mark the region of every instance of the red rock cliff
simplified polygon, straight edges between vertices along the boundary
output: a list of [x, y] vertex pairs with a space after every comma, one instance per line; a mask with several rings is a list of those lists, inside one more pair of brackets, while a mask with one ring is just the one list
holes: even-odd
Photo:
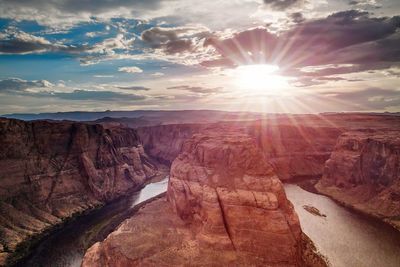
[[330, 158], [326, 163], [323, 177], [320, 182], [316, 185], [317, 190], [355, 209], [382, 219], [390, 223], [400, 230], [400, 131], [371, 131], [356, 131], [344, 133], [338, 140], [335, 149]]
[[162, 162], [171, 163], [177, 156], [181, 150], [184, 141], [190, 138], [193, 134], [202, 132], [208, 129], [220, 129], [220, 131], [228, 131], [233, 129], [239, 132], [246, 133], [253, 136], [265, 155], [269, 163], [273, 165], [281, 180], [285, 180], [301, 178], [321, 177], [325, 162], [328, 158], [334, 147], [337, 138], [342, 132], [341, 128], [336, 128], [331, 126], [308, 123], [308, 125], [294, 124], [294, 122], [286, 121], [278, 121], [262, 120], [251, 122], [225, 122], [217, 124], [195, 124], [167, 125], [139, 128], [138, 132], [148, 153]]
[[0, 237], [0, 254], [2, 262], [16, 251], [21, 252], [29, 239], [41, 233], [71, 216], [118, 197], [130, 190], [143, 184], [147, 178], [155, 175], [157, 169], [145, 153], [134, 129], [122, 128], [105, 129], [100, 125], [91, 125], [67, 122], [57, 123], [42, 121], [30, 122], [8, 119], [0, 119]]
[[249, 136], [239, 133], [231, 134], [209, 133], [195, 135], [183, 145], [182, 152], [173, 163], [167, 195], [168, 203], [165, 198], [154, 201], [143, 208], [130, 219], [126, 220], [117, 230], [112, 233], [102, 242], [97, 243], [86, 252], [82, 267], [92, 266], [305, 266], [302, 261], [301, 231], [298, 218], [291, 204], [287, 199], [281, 183], [271, 167], [264, 159], [262, 153]]

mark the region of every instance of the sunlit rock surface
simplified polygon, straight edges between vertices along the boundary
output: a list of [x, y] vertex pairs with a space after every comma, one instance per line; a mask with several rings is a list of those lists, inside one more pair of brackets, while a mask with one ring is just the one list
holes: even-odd
[[89, 125], [80, 123], [64, 122], [59, 123], [42, 121], [32, 122], [27, 122], [11, 119], [0, 119], [0, 238], [0, 256], [2, 264], [10, 255], [19, 256], [30, 244], [32, 239], [49, 229], [53, 226], [62, 222], [67, 218], [114, 199], [135, 188], [139, 188], [147, 178], [154, 176], [157, 172], [157, 168], [147, 156], [140, 143], [135, 130], [126, 128], [117, 128], [105, 129], [100, 125]]
[[204, 134], [197, 134], [183, 144], [182, 151], [172, 165], [167, 197], [150, 203], [131, 218], [127, 220], [101, 243], [97, 243], [88, 250], [84, 259], [83, 266], [307, 266], [303, 260], [304, 247], [298, 218], [291, 203], [287, 200], [282, 184], [258, 147], [250, 136], [239, 133], [220, 133], [208, 132]]
[[377, 131], [371, 130], [366, 131], [358, 131], [348, 132], [340, 136], [330, 159], [326, 162], [324, 174], [321, 180], [316, 186], [319, 191], [339, 201], [344, 204], [363, 212], [382, 219], [400, 229], [400, 131], [396, 130]]

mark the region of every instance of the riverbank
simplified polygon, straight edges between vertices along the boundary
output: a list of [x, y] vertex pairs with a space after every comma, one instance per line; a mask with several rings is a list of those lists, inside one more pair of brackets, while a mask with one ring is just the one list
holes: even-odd
[[353, 212], [360, 214], [369, 218], [377, 220], [383, 223], [392, 227], [400, 233], [400, 218], [396, 218], [397, 223], [393, 221], [393, 218], [380, 215], [374, 212], [370, 212], [365, 209], [361, 204], [358, 207], [357, 204], [351, 204], [351, 197], [347, 196], [347, 195], [342, 193], [337, 190], [331, 190], [328, 188], [323, 188], [318, 186], [318, 184], [315, 184], [314, 187], [316, 191], [319, 194], [326, 196], [330, 198], [341, 205], [345, 207]]
[[63, 220], [59, 223], [51, 226], [41, 233], [33, 236], [23, 242], [19, 245], [17, 250], [12, 255], [8, 255], [7, 261], [2, 265], [9, 266], [27, 266], [23, 263], [31, 257], [42, 243], [45, 243], [55, 235], [61, 232], [69, 226], [86, 217], [89, 217], [103, 209], [105, 206], [112, 205], [119, 202], [124, 200], [129, 196], [135, 194], [140, 191], [144, 188], [149, 184], [159, 182], [168, 175], [168, 171], [169, 169], [165, 166], [161, 166], [158, 174], [149, 179], [143, 184], [134, 188], [133, 188], [126, 193], [111, 201], [107, 203], [101, 203], [81, 212], [74, 213], [73, 215]]
[[318, 188], [317, 184], [320, 180], [320, 178], [314, 177], [308, 177], [310, 178], [294, 179], [284, 183], [287, 184], [292, 184], [297, 185], [303, 189], [308, 192], [325, 196], [331, 199], [336, 203], [354, 213], [360, 216], [362, 216], [367, 220], [373, 220], [375, 221], [391, 227], [400, 232], [400, 222], [396, 224], [389, 220], [385, 217], [377, 214], [368, 212], [363, 209], [349, 203], [345, 201], [338, 197], [335, 197], [335, 194], [331, 194], [328, 192], [326, 192], [320, 188]]
[[[292, 202], [299, 217], [301, 226], [304, 233], [309, 236], [317, 248], [318, 252], [327, 257], [331, 265], [336, 267], [357, 266], [371, 267], [378, 266], [397, 267], [400, 260], [400, 233], [396, 230], [380, 221], [356, 213], [343, 206], [326, 196], [309, 192], [294, 184], [285, 184], [285, 189], [288, 199]], [[327, 217], [316, 216], [305, 209], [305, 205], [313, 206]]]

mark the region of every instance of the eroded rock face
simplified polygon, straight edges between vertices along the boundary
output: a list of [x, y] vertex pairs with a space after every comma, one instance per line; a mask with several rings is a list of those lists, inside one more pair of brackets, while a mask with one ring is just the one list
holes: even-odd
[[335, 149], [330, 158], [326, 163], [323, 177], [320, 182], [316, 185], [317, 190], [345, 204], [365, 213], [378, 217], [390, 223], [400, 230], [400, 131], [376, 131], [371, 130], [367, 131], [356, 131], [344, 133], [338, 140]]
[[194, 135], [192, 139], [183, 146], [182, 152], [174, 162], [172, 166], [168, 194], [168, 198], [179, 216], [184, 220], [199, 225], [198, 236], [201, 241], [214, 246], [229, 247], [237, 251], [264, 258], [265, 263], [276, 263], [283, 262], [295, 264], [298, 259], [299, 252], [300, 228], [298, 219], [291, 204], [286, 198], [281, 182], [274, 172], [272, 166], [267, 163], [263, 155], [250, 136], [237, 134], [210, 134], [206, 135]]
[[170, 165], [174, 159], [178, 156], [182, 148], [183, 143], [190, 138], [191, 138], [194, 133], [198, 133], [207, 127], [207, 124], [171, 124], [169, 125], [162, 125], [147, 127], [138, 128], [137, 131], [144, 146], [146, 150], [146, 152], [154, 158], [166, 164]]
[[344, 130], [330, 126], [314, 124], [309, 121], [307, 125], [297, 124], [284, 120], [280, 121], [262, 120], [261, 121], [245, 122], [227, 122], [215, 124], [198, 124], [164, 125], [139, 128], [138, 132], [148, 153], [162, 162], [170, 164], [178, 155], [181, 150], [183, 143], [193, 135], [207, 130], [226, 131], [233, 131], [250, 134], [255, 140], [257, 145], [260, 147], [268, 162], [273, 165], [281, 180], [299, 179], [306, 178], [318, 178], [322, 175], [325, 161], [329, 158], [330, 153], [332, 152], [337, 138]]
[[16, 251], [21, 252], [28, 244], [28, 240], [77, 213], [79, 213], [116, 198], [143, 184], [146, 179], [156, 174], [157, 168], [146, 155], [134, 129], [120, 128], [105, 129], [100, 125], [91, 125], [67, 122], [55, 123], [43, 121], [27, 122], [10, 119], [0, 119], [0, 226], [1, 258], [3, 262]]
[[320, 178], [323, 172], [325, 162], [329, 157], [335, 145], [337, 137], [344, 131], [341, 128], [328, 125], [320, 125], [310, 123], [303, 125], [301, 121], [297, 122], [295, 121], [291, 123], [285, 122], [272, 124], [271, 122], [260, 121], [253, 124], [249, 129], [249, 133], [254, 137], [264, 153], [267, 159], [274, 167], [279, 177], [282, 181], [299, 179]]
[[126, 220], [120, 227], [103, 241], [92, 246], [85, 255], [83, 266], [297, 266], [302, 266], [301, 231], [298, 218], [291, 204], [286, 198], [282, 184], [251, 137], [242, 133], [226, 134], [207, 132], [208, 133], [195, 135], [183, 145], [181, 153], [172, 165], [167, 197], [168, 203], [164, 198], [150, 203], [130, 219]]

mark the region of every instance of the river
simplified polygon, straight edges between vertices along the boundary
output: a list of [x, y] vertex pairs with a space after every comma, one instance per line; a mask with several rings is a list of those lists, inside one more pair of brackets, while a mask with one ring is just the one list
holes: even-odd
[[[308, 192], [296, 185], [286, 184], [285, 189], [288, 198], [293, 204], [299, 216], [302, 229], [314, 242], [319, 251], [329, 259], [331, 266], [338, 267], [400, 267], [400, 233], [392, 228], [374, 220], [355, 214], [340, 206], [330, 199], [324, 196]], [[70, 267], [80, 266], [85, 250], [96, 242], [102, 240], [111, 232], [125, 219], [133, 215], [139, 204], [162, 193], [167, 190], [168, 177], [160, 182], [149, 184], [140, 191], [130, 196], [107, 205], [98, 210], [77, 219], [45, 239], [38, 245], [30, 256], [20, 262], [17, 266]], [[310, 205], [319, 209], [327, 217], [320, 217], [312, 214], [304, 209], [302, 205]]]
[[[329, 198], [324, 196], [308, 192], [296, 185], [286, 184], [285, 189], [288, 199], [292, 202], [299, 217], [303, 232], [309, 236], [321, 253], [329, 259], [331, 266], [338, 267], [400, 267], [400, 233], [391, 227], [375, 220], [352, 212], [336, 203]], [[322, 217], [314, 215], [304, 209], [302, 205], [310, 205], [318, 209], [321, 213], [326, 215], [326, 217]]]
[[100, 209], [78, 218], [61, 229], [52, 234], [39, 243], [31, 255], [19, 262], [16, 266], [53, 267], [80, 267], [85, 251], [94, 243], [102, 240], [120, 224], [125, 219], [133, 215], [136, 207], [145, 201], [167, 191], [168, 177], [159, 182], [147, 184], [142, 190], [122, 199], [118, 200], [106, 205]]

